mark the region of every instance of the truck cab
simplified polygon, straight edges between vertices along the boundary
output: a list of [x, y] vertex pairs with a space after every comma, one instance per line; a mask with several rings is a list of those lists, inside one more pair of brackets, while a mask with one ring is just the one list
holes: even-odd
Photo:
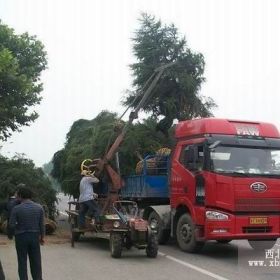
[[259, 246], [260, 241], [266, 241], [266, 247], [272, 247], [280, 234], [280, 134], [274, 125], [268, 123], [240, 121], [211, 118], [182, 121], [177, 125], [175, 135], [177, 142], [171, 161], [170, 180], [171, 234], [176, 237], [181, 250], [192, 252], [198, 251], [207, 240], [216, 240], [224, 243], [236, 239], [247, 239], [253, 247]]

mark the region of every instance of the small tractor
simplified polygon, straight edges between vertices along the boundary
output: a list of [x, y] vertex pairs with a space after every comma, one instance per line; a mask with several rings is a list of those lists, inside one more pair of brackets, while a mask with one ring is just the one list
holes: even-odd
[[156, 258], [158, 251], [158, 246], [157, 235], [150, 227], [147, 221], [140, 218], [137, 203], [130, 201], [124, 201], [118, 200], [113, 203], [112, 208], [112, 212], [100, 216], [100, 223], [92, 225], [90, 223], [90, 219], [87, 220], [85, 229], [79, 229], [78, 224], [78, 211], [70, 209], [72, 205], [77, 206], [77, 203], [73, 202], [69, 202], [69, 210], [67, 210], [70, 219], [71, 227], [71, 237], [72, 247], [74, 247], [74, 242], [78, 241], [81, 235], [89, 232], [93, 234], [93, 236], [105, 238], [109, 238], [110, 242], [110, 251], [113, 258], [121, 258], [123, 248], [129, 249], [134, 246], [138, 249], [145, 249], [147, 257]]

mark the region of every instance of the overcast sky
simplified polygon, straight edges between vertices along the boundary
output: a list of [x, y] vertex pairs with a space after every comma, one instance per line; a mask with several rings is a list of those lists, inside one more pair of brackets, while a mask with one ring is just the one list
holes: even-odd
[[134, 61], [131, 40], [134, 30], [139, 26], [137, 20], [142, 12], [152, 13], [166, 23], [175, 23], [181, 34], [186, 36], [188, 45], [191, 49], [204, 55], [206, 63], [206, 82], [202, 87], [202, 94], [213, 98], [219, 107], [214, 111], [216, 117], [274, 122], [280, 129], [280, 84], [279, 80], [280, 70], [280, 1], [276, 0], [151, 0], [10, 0], [0, 0], [0, 17], [4, 23], [15, 29], [16, 33], [27, 32], [31, 35], [35, 35], [44, 43], [48, 56], [48, 69], [41, 75], [44, 85], [43, 100], [36, 109], [40, 116], [30, 127], [23, 128], [21, 133], [16, 133], [4, 143], [1, 153], [9, 157], [16, 153], [24, 153], [39, 166], [51, 160], [54, 153], [63, 147], [66, 134], [74, 121], [81, 118], [92, 119], [103, 109], [119, 112], [123, 112], [120, 101], [124, 91], [130, 87], [132, 81], [128, 65]]

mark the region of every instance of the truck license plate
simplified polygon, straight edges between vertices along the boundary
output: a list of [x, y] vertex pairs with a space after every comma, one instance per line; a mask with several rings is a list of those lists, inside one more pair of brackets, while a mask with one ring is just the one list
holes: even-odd
[[250, 217], [249, 220], [250, 225], [259, 225], [268, 224], [268, 218], [266, 217]]

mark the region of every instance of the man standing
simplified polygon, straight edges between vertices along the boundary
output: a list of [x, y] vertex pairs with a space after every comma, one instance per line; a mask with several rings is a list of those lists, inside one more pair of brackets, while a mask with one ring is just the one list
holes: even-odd
[[99, 222], [99, 208], [97, 202], [93, 199], [97, 198], [97, 194], [94, 193], [93, 188], [93, 183], [97, 183], [100, 181], [89, 171], [83, 170], [81, 174], [83, 176], [80, 182], [80, 192], [79, 201], [80, 205], [79, 220], [79, 224], [80, 228], [85, 228], [85, 215], [89, 210], [89, 216], [95, 217], [95, 221], [91, 223], [93, 224], [96, 222]]
[[18, 263], [18, 272], [20, 280], [28, 280], [27, 267], [27, 255], [29, 258], [31, 273], [33, 280], [42, 280], [41, 255], [40, 248], [40, 244], [43, 245], [44, 243], [45, 230], [44, 223], [44, 211], [42, 207], [38, 204], [32, 201], [31, 202], [32, 192], [25, 187], [20, 187], [17, 192], [17, 197], [21, 203], [13, 208], [12, 211], [9, 223], [10, 228], [14, 229], [16, 249], [17, 253]]

